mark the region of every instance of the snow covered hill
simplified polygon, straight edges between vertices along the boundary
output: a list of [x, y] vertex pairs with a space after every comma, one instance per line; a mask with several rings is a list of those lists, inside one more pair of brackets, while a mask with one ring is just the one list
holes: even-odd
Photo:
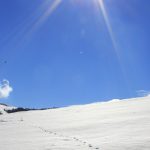
[[1, 115], [0, 118], [0, 150], [97, 150], [95, 149], [104, 150], [150, 150], [150, 97], [146, 97], [142, 98], [138, 98], [126, 100], [115, 100], [108, 102], [88, 104], [89, 105], [72, 106], [64, 108], [46, 110], [42, 111], [32, 111]]
[[16, 107], [9, 106], [5, 104], [1, 104], [0, 102], [0, 116], [2, 114], [6, 114], [7, 112], [5, 111], [15, 109]]

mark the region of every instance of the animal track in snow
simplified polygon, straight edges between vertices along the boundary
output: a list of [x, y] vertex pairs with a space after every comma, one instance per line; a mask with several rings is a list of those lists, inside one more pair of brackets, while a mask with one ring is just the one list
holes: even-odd
[[79, 143], [81, 143], [76, 146], [81, 146], [82, 143], [82, 146], [87, 146], [89, 149], [98, 150], [101, 148], [94, 146], [91, 144], [76, 137], [71, 137], [60, 134], [49, 130], [47, 130], [41, 127], [36, 126], [36, 128], [38, 128], [44, 132], [48, 134], [49, 134], [62, 138], [64, 138], [60, 140], [68, 142], [71, 141], [73, 141]]

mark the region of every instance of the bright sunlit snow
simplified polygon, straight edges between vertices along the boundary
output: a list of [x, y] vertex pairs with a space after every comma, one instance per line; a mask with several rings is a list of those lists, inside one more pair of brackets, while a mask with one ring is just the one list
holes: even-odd
[[72, 106], [64, 108], [46, 110], [42, 111], [38, 111], [20, 112], [12, 114], [5, 114], [0, 116], [0, 150], [92, 150], [96, 149], [103, 150], [150, 150], [150, 97], [145, 97], [143, 98], [138, 98], [126, 100], [115, 100], [107, 102], [88, 104], [89, 105]]

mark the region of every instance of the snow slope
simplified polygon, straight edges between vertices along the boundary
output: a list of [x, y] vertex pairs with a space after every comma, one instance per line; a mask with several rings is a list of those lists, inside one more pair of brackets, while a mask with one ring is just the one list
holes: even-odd
[[89, 104], [88, 105], [74, 106], [63, 108], [40, 111], [19, 112], [19, 113], [0, 115], [0, 150], [97, 150], [95, 149], [104, 150], [150, 150], [150, 97], [145, 97], [143, 98], [138, 98], [126, 100], [115, 100], [108, 102]]
[[6, 114], [6, 111], [4, 110], [11, 110], [16, 108], [17, 107], [8, 106], [4, 104], [0, 104], [0, 114]]

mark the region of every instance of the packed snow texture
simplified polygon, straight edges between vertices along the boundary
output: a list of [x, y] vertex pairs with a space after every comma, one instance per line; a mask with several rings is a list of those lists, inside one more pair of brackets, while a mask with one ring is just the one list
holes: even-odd
[[73, 106], [63, 108], [40, 111], [36, 111], [22, 112], [11, 114], [5, 114], [0, 116], [0, 150], [97, 150], [95, 149], [104, 150], [150, 150], [150, 97], [143, 97], [145, 98], [140, 98], [125, 100], [115, 100], [108, 102], [88, 104], [89, 105]]

